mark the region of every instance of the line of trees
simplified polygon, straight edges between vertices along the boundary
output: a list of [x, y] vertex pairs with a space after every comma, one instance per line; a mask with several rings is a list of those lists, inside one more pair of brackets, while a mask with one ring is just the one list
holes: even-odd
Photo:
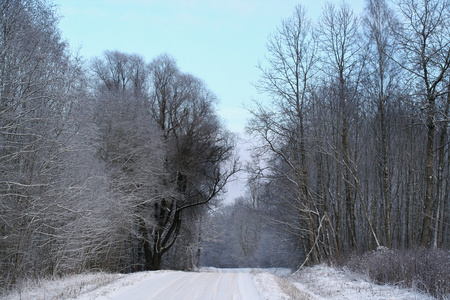
[[197, 249], [201, 238], [201, 218], [207, 211], [206, 204], [210, 204], [220, 197], [226, 183], [238, 168], [233, 152], [235, 138], [224, 128], [214, 110], [217, 99], [199, 78], [180, 71], [172, 57], [163, 54], [148, 63], [139, 55], [109, 51], [87, 63], [69, 53], [67, 44], [61, 39], [55, 8], [43, 0], [1, 0], [0, 15], [0, 287], [8, 288], [25, 278], [60, 275], [65, 273], [99, 270], [128, 272], [159, 269], [164, 266], [189, 269], [198, 263]]
[[316, 263], [353, 251], [364, 252], [381, 246], [407, 248], [418, 246], [448, 248], [450, 244], [449, 194], [450, 188], [449, 114], [450, 98], [450, 3], [445, 0], [398, 0], [390, 7], [385, 0], [366, 0], [363, 16], [358, 19], [345, 1], [336, 5], [330, 2], [324, 6], [322, 16], [317, 23], [313, 23], [302, 6], [297, 7], [292, 17], [283, 21], [267, 42], [267, 57], [259, 66], [261, 77], [255, 86], [269, 101], [256, 101], [251, 109], [252, 117], [248, 124], [248, 131], [261, 142], [254, 149], [250, 186], [253, 193], [247, 197], [249, 203], [258, 201], [259, 212], [274, 226], [282, 228], [300, 241], [303, 249], [297, 257], [304, 257], [296, 263]]

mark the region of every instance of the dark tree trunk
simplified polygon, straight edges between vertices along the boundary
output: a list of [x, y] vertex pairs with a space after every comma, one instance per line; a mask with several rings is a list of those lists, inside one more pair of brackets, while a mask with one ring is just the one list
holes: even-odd
[[427, 125], [426, 123], [427, 131], [426, 161], [425, 170], [425, 174], [426, 192], [424, 204], [424, 211], [422, 231], [421, 240], [420, 242], [421, 246], [428, 247], [431, 245], [433, 212], [432, 212], [435, 200], [434, 197], [434, 154], [434, 142], [435, 132], [434, 111], [435, 99], [431, 96], [428, 102], [429, 108], [428, 106]]

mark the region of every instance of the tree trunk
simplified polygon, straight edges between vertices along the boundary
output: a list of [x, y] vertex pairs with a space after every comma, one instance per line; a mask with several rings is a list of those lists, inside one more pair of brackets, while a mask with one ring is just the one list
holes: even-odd
[[161, 252], [157, 252], [156, 247], [153, 247], [153, 251], [151, 250], [151, 246], [149, 242], [147, 240], [144, 244], [145, 260], [145, 270], [149, 271], [160, 270], [161, 268], [162, 254]]
[[351, 182], [351, 164], [349, 151], [348, 132], [348, 122], [345, 116], [344, 119], [342, 137], [343, 156], [344, 166], [344, 178], [345, 196], [346, 218], [346, 222], [348, 238], [350, 249], [356, 249], [356, 224], [354, 208], [355, 204], [354, 203], [353, 190]]
[[434, 142], [435, 132], [434, 111], [435, 99], [431, 96], [428, 101], [428, 111], [426, 124], [427, 132], [426, 160], [425, 170], [425, 174], [426, 192], [424, 204], [424, 212], [422, 229], [422, 233], [420, 242], [421, 246], [427, 247], [431, 246], [433, 212], [432, 211], [435, 201], [433, 193], [434, 193]]
[[387, 131], [385, 111], [384, 102], [384, 97], [382, 93], [379, 105], [380, 120], [381, 132], [381, 143], [380, 147], [381, 157], [381, 189], [382, 195], [384, 202], [384, 231], [386, 246], [390, 248], [392, 245], [391, 220], [391, 195], [389, 181], [389, 173], [387, 149]]
[[443, 228], [443, 220], [445, 204], [446, 194], [444, 188], [444, 182], [443, 175], [444, 171], [445, 155], [446, 141], [447, 137], [450, 100], [450, 85], [448, 89], [447, 100], [444, 112], [444, 118], [447, 118], [442, 123], [440, 135], [439, 139], [438, 162], [438, 170], [436, 186], [437, 194], [436, 196], [437, 206], [435, 210], [435, 224], [433, 234], [433, 247], [438, 249], [439, 243], [439, 237], [442, 232]]

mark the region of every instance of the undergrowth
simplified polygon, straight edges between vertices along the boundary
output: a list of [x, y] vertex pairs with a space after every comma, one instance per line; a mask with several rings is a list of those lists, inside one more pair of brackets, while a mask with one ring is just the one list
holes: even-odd
[[372, 251], [362, 255], [352, 255], [343, 263], [346, 267], [355, 272], [363, 274], [367, 276], [373, 281], [379, 284], [391, 284], [403, 287], [417, 289], [427, 293], [439, 299], [450, 299], [450, 251], [435, 249], [427, 249], [421, 248], [405, 250], [392, 250], [381, 246], [377, 251]]
[[90, 273], [88, 274], [68, 275], [60, 278], [31, 280], [24, 280], [10, 291], [6, 291], [0, 295], [0, 299], [5, 300], [26, 300], [30, 299], [37, 300], [52, 300], [71, 299], [117, 280], [121, 276], [117, 274], [95, 273]]

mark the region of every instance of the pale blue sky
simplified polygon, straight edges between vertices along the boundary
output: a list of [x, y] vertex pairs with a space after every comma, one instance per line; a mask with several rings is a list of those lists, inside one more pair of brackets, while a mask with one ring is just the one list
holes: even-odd
[[[81, 47], [80, 53], [86, 59], [101, 55], [106, 50], [118, 50], [123, 52], [141, 54], [148, 62], [160, 54], [166, 52], [175, 58], [181, 71], [190, 73], [202, 79], [206, 84], [219, 98], [218, 112], [230, 130], [243, 133], [248, 115], [243, 107], [243, 103], [248, 103], [251, 97], [257, 97], [256, 91], [251, 83], [258, 80], [259, 73], [256, 67], [258, 61], [263, 59], [266, 52], [265, 47], [268, 35], [280, 25], [282, 20], [288, 18], [292, 15], [297, 4], [305, 5], [312, 20], [317, 19], [326, 0], [309, 1], [305, 0], [54, 0], [62, 17], [60, 26], [63, 36], [74, 50]], [[363, 1], [348, 1], [358, 15], [362, 9]]]

